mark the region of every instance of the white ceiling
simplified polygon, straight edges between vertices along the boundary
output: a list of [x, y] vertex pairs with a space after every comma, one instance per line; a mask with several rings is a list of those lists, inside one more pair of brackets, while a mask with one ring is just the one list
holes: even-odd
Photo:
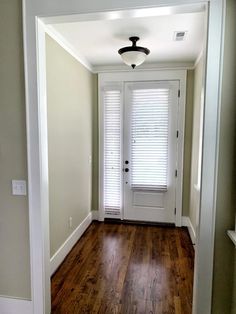
[[[85, 21], [69, 23], [54, 24], [49, 26], [51, 32], [55, 35], [76, 54], [80, 56], [82, 60], [92, 68], [106, 66], [113, 66], [122, 65], [121, 59], [118, 53], [118, 49], [124, 46], [130, 45], [129, 36], [140, 36], [139, 45], [149, 48], [151, 52], [144, 63], [148, 64], [194, 62], [202, 50], [205, 26], [204, 25], [205, 18], [204, 17], [205, 12], [197, 12], [195, 13], [190, 13], [151, 17], [145, 17], [90, 21]], [[175, 31], [187, 31], [186, 40], [178, 42], [173, 40]]]

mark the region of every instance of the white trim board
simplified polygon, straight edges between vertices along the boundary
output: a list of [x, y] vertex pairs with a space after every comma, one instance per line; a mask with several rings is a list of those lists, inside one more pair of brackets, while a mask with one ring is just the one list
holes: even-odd
[[189, 217], [185, 216], [182, 216], [182, 226], [187, 227], [188, 229], [189, 234], [193, 245], [195, 250], [196, 238], [196, 233]]
[[33, 312], [33, 306], [32, 301], [28, 300], [11, 298], [0, 296], [0, 313], [3, 314], [32, 314]]
[[[123, 10], [123, 6], [121, 9], [116, 8], [109, 12], [103, 11], [89, 12], [82, 14], [78, 13], [78, 14], [73, 13], [69, 14], [57, 14], [57, 16], [50, 15], [46, 15], [40, 19], [47, 25], [48, 24], [71, 23], [87, 21], [107, 20], [122, 19], [144, 17], [148, 17], [181, 14], [203, 12], [206, 8], [206, 0], [200, 0], [199, 1], [193, 0], [181, 0], [183, 1], [175, 0], [164, 0], [164, 3], [158, 5], [155, 0], [153, 5], [148, 5], [146, 0], [146, 5], [137, 5], [136, 8]], [[182, 4], [181, 6], [178, 4]]]
[[93, 216], [91, 212], [87, 215], [87, 216], [73, 232], [61, 246], [57, 251], [52, 257], [50, 260], [50, 264], [51, 274], [52, 276], [54, 273], [61, 264], [76, 243], [81, 237], [91, 223], [93, 219], [92, 218]]
[[234, 244], [236, 249], [236, 231], [232, 230], [228, 230], [227, 233], [229, 237], [232, 241]]
[[[103, 157], [103, 148], [102, 150], [104, 139], [103, 128], [103, 116], [104, 114], [103, 109], [102, 94], [101, 92], [106, 83], [112, 82], [115, 84], [119, 84], [123, 87], [124, 82], [149, 81], [169, 81], [175, 80], [179, 81], [180, 96], [178, 99], [178, 115], [177, 130], [180, 132], [177, 140], [177, 148], [176, 169], [178, 173], [176, 180], [176, 213], [175, 222], [176, 226], [181, 226], [182, 222], [182, 204], [183, 172], [184, 141], [185, 116], [186, 94], [186, 78], [187, 70], [163, 70], [136, 72], [137, 71], [126, 72], [122, 72], [100, 73], [98, 77], [98, 88], [99, 128], [99, 174], [100, 172], [99, 181], [99, 214], [100, 220], [104, 220], [103, 197]], [[122, 215], [121, 219], [123, 219]]]
[[[169, 70], [190, 70], [194, 69], [194, 62], [164, 62], [148, 63], [144, 63], [135, 69], [135, 72], [144, 71]], [[105, 65], [93, 66], [93, 73], [97, 73], [124, 72], [134, 72], [131, 68], [124, 64], [120, 64], [122, 65]]]

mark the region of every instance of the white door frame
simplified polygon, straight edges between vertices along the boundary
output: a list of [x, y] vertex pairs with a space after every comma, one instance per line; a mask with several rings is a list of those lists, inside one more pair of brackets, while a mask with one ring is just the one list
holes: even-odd
[[103, 114], [104, 110], [101, 90], [107, 83], [111, 82], [115, 84], [123, 86], [124, 82], [151, 81], [171, 81], [175, 80], [179, 81], [180, 94], [178, 111], [178, 124], [177, 129], [179, 132], [177, 154], [177, 163], [176, 167], [178, 174], [176, 181], [176, 211], [175, 222], [178, 227], [182, 226], [182, 200], [183, 178], [184, 149], [184, 140], [185, 118], [186, 87], [186, 70], [156, 70], [154, 71], [135, 71], [104, 73], [99, 74], [98, 78], [99, 122], [99, 220], [102, 221], [104, 220], [103, 196], [104, 166], [103, 162], [104, 158], [103, 154], [104, 140], [104, 127]]
[[[205, 0], [135, 0], [135, 6], [133, 0], [122, 0], [118, 2], [103, 0], [98, 1], [90, 0], [84, 1], [72, 0], [68, 1], [64, 0], [23, 0], [24, 57], [25, 65], [26, 113], [28, 169], [30, 244], [31, 272], [31, 290], [33, 314], [50, 314], [49, 246], [48, 231], [48, 171], [46, 142], [47, 144], [46, 113], [45, 63], [42, 53], [44, 46], [44, 32], [40, 21], [46, 23], [70, 20], [72, 14], [74, 19], [110, 19], [125, 16], [134, 16], [146, 9], [160, 7], [160, 15], [167, 6], [197, 4], [205, 4]], [[208, 47], [206, 73], [206, 88], [203, 145], [201, 206], [200, 210], [199, 235], [196, 247], [195, 277], [194, 284], [194, 306], [193, 313], [202, 314], [209, 314], [211, 310], [215, 219], [216, 187], [217, 180], [219, 124], [220, 114], [220, 102], [222, 67], [223, 35], [224, 30], [225, 0], [209, 0], [209, 16]]]

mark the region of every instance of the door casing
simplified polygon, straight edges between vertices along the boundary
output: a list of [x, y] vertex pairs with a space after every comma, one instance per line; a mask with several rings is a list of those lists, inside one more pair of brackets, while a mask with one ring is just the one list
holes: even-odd
[[182, 202], [183, 180], [184, 147], [185, 112], [186, 92], [186, 80], [187, 70], [161, 70], [159, 71], [144, 71], [126, 72], [104, 73], [100, 73], [98, 77], [99, 111], [99, 220], [104, 221], [103, 194], [103, 183], [104, 179], [103, 175], [104, 171], [103, 166], [104, 155], [103, 151], [104, 143], [104, 127], [103, 114], [104, 110], [103, 105], [102, 95], [101, 91], [106, 84], [116, 84], [124, 87], [125, 82], [156, 81], [179, 81], [180, 94], [179, 101], [179, 108], [177, 126], [179, 133], [177, 149], [177, 158], [176, 167], [178, 175], [176, 179], [176, 208], [175, 223], [178, 227], [182, 226]]

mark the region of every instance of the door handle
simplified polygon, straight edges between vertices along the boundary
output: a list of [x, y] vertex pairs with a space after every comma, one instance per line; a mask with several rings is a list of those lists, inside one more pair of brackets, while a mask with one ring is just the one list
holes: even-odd
[[129, 168], [125, 168], [125, 172], [129, 172]]

